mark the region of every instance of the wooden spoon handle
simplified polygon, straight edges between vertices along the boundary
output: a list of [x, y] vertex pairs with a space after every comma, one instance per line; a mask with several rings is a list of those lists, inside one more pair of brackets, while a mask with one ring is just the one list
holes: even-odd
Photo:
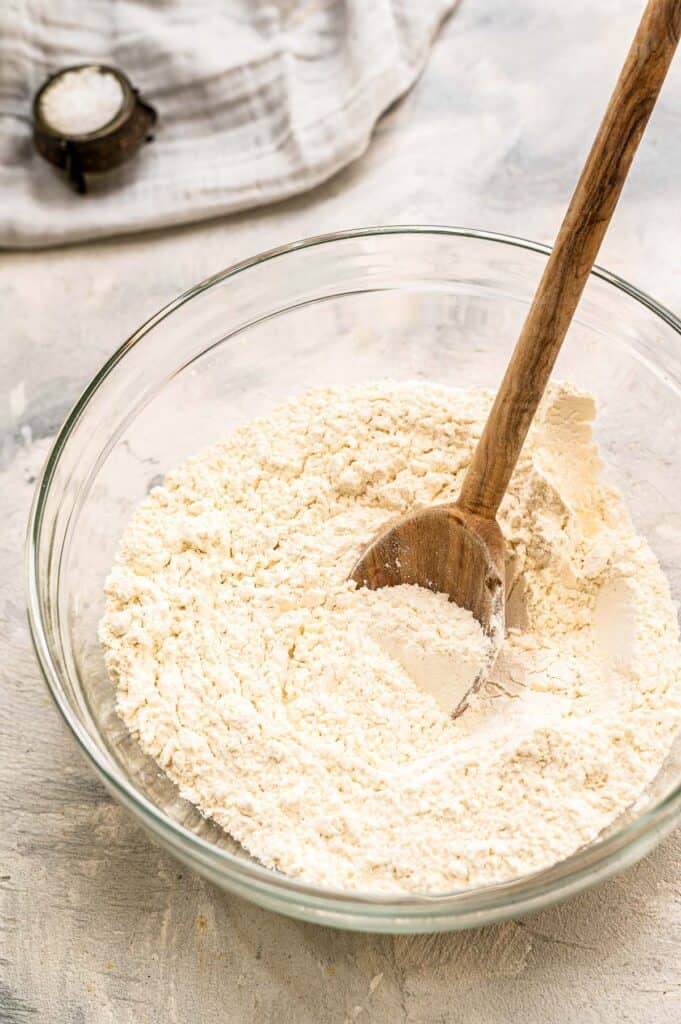
[[672, 59], [681, 33], [681, 0], [650, 0], [647, 6], [559, 232], [481, 438], [465, 478], [458, 503], [464, 510], [493, 519], [504, 495], [530, 425], [540, 401], [612, 215], [634, 155]]

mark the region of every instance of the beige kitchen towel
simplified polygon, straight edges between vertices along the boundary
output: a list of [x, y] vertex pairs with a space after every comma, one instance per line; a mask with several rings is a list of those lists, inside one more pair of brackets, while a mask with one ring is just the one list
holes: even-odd
[[[363, 153], [380, 114], [416, 80], [438, 27], [457, 0], [74, 0], [6, 0], [0, 7], [0, 247], [35, 247], [189, 222], [266, 203], [309, 189]], [[89, 60], [118, 65], [159, 112], [155, 137], [132, 162], [109, 174], [89, 179], [90, 191], [84, 197], [71, 192], [63, 177], [32, 150], [30, 116], [32, 97], [46, 76], [60, 67]]]

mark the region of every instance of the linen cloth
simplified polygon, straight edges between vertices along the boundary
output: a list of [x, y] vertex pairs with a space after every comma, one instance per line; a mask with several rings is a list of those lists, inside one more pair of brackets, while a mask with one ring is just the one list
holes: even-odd
[[[92, 0], [6, 0], [0, 7], [0, 247], [37, 247], [197, 220], [270, 202], [311, 188], [363, 153], [380, 114], [416, 80], [438, 27], [457, 0]], [[58, 171], [33, 152], [31, 136], [31, 98], [48, 74], [65, 65], [93, 61], [118, 65], [159, 113], [154, 139], [128, 164], [103, 176], [89, 176], [86, 196], [74, 194]]]

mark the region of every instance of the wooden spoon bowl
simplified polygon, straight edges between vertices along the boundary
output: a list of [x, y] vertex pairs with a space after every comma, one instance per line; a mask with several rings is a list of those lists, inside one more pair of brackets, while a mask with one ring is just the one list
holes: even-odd
[[433, 506], [405, 515], [378, 535], [369, 545], [349, 575], [358, 585], [373, 589], [404, 584], [416, 584], [449, 596], [450, 600], [472, 612], [491, 641], [489, 654], [470, 688], [453, 712], [454, 718], [468, 707], [470, 697], [479, 689], [493, 664], [505, 631], [505, 546], [502, 533], [496, 520], [479, 516], [454, 503]]
[[496, 520], [477, 516], [454, 503], [433, 506], [405, 515], [378, 535], [369, 545], [349, 575], [358, 585], [373, 589], [404, 584], [418, 584], [434, 591], [448, 594], [451, 601], [470, 609], [490, 637], [495, 638], [504, 631], [504, 573], [505, 551], [504, 539]]

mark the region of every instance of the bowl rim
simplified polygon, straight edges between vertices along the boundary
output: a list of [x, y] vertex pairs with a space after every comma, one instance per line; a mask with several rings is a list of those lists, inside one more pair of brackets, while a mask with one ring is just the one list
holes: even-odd
[[[57, 707], [86, 758], [110, 792], [176, 854], [209, 870], [211, 861], [221, 876], [242, 884], [251, 882], [254, 899], [256, 891], [318, 908], [323, 922], [325, 905], [347, 918], [368, 913], [376, 924], [395, 914], [407, 919], [426, 915], [435, 922], [439, 918], [476, 917], [471, 923], [484, 923], [541, 906], [583, 889], [618, 869], [618, 852], [629, 851], [628, 864], [644, 852], [630, 854], [635, 842], [657, 828], [661, 837], [672, 825], [681, 805], [681, 783], [651, 807], [613, 833], [549, 867], [502, 882], [439, 893], [379, 893], [345, 889], [308, 883], [232, 854], [177, 823], [139, 792], [112, 761], [110, 765], [72, 709], [63, 691], [60, 674], [50, 648], [41, 607], [38, 568], [38, 550], [46, 502], [59, 460], [79, 419], [105, 379], [132, 348], [159, 323], [191, 299], [219, 283], [252, 267], [297, 251], [349, 239], [387, 235], [437, 235], [474, 239], [522, 249], [544, 256], [550, 255], [551, 246], [513, 235], [458, 226], [409, 224], [365, 227], [320, 234], [278, 246], [235, 263], [181, 293], [148, 319], [109, 357], [80, 394], [53, 441], [36, 484], [27, 525], [24, 566], [26, 603], [31, 637], [44, 680]], [[599, 278], [643, 305], [681, 336], [681, 319], [645, 292], [596, 264], [589, 275]]]

